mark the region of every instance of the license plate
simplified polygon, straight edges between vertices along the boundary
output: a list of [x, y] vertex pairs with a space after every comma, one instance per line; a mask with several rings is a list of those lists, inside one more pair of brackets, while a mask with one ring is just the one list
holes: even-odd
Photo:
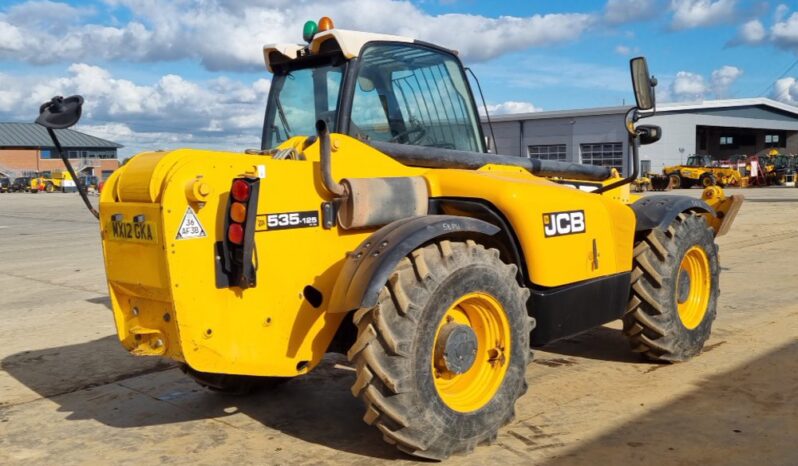
[[116, 240], [149, 243], [157, 243], [157, 236], [155, 224], [152, 222], [138, 222], [110, 221], [105, 232], [110, 240]]

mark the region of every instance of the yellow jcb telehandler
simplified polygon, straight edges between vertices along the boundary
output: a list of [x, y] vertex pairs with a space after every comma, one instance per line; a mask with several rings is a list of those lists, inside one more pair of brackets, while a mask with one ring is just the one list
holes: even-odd
[[717, 185], [721, 187], [730, 186], [740, 186], [742, 178], [738, 170], [733, 168], [713, 166], [711, 157], [707, 155], [691, 155], [685, 164], [667, 167], [663, 168], [663, 175], [669, 177], [670, 181], [670, 187], [675, 189], [682, 188], [689, 188], [693, 186], [698, 185], [704, 188]]
[[[728, 231], [742, 200], [710, 187], [701, 199], [669, 195], [633, 196], [628, 184], [637, 177], [637, 145], [657, 142], [661, 128], [636, 123], [655, 112], [654, 85], [643, 57], [630, 61], [637, 105], [626, 114], [633, 173], [624, 178], [609, 168], [487, 154], [475, 100], [458, 55], [449, 49], [403, 37], [335, 29], [328, 18], [305, 25], [306, 44], [266, 45], [263, 58], [274, 76], [266, 109], [261, 149], [240, 153], [187, 149], [137, 154], [108, 179], [100, 197], [99, 218], [111, 301], [120, 343], [133, 354], [162, 356], [179, 362], [199, 383], [217, 391], [246, 391], [307, 374], [331, 351], [346, 353], [356, 371], [351, 392], [365, 403], [364, 420], [405, 453], [438, 460], [496, 439], [498, 430], [513, 418], [515, 401], [526, 392], [525, 371], [533, 347], [620, 319], [633, 350], [654, 361], [684, 361], [700, 353], [715, 318], [720, 268], [715, 237]], [[38, 122], [52, 130], [78, 121], [82, 100], [77, 96], [44, 104]]]

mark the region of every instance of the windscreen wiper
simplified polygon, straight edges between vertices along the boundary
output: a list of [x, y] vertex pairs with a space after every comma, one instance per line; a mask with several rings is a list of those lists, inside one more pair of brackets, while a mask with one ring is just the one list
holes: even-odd
[[291, 129], [286, 117], [281, 103], [279, 97], [274, 100], [277, 106], [278, 114], [283, 125], [287, 140], [290, 137], [293, 131]]

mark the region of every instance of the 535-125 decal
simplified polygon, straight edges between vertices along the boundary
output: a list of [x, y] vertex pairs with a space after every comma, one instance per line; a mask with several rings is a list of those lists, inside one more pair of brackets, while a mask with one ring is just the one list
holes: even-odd
[[303, 211], [299, 212], [275, 213], [272, 214], [258, 215], [256, 221], [256, 231], [268, 231], [297, 228], [315, 227], [319, 226], [319, 216], [318, 211]]

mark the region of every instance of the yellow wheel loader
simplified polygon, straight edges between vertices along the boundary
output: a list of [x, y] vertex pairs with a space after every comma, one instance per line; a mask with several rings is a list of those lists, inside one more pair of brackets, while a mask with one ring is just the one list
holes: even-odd
[[[161, 356], [177, 361], [202, 385], [222, 392], [242, 392], [310, 373], [328, 352], [345, 352], [357, 372], [350, 391], [364, 403], [364, 421], [378, 429], [389, 444], [418, 457], [441, 459], [496, 439], [498, 430], [513, 418], [515, 401], [527, 391], [525, 372], [532, 346], [539, 346], [620, 319], [632, 349], [653, 361], [684, 361], [700, 353], [715, 318], [720, 268], [715, 237], [727, 231], [743, 199], [710, 187], [702, 199], [667, 195], [633, 196], [628, 186], [637, 176], [637, 145], [657, 142], [661, 129], [636, 123], [654, 112], [653, 81], [642, 57], [630, 61], [637, 105], [626, 114], [634, 173], [624, 179], [610, 168], [487, 154], [475, 101], [460, 60], [452, 50], [403, 37], [339, 30], [326, 19], [306, 26], [306, 44], [266, 45], [265, 63], [274, 76], [265, 113], [262, 148], [241, 153], [189, 149], [137, 154], [108, 179], [100, 197], [99, 217], [109, 289], [120, 343], [133, 354]], [[38, 122], [50, 128], [77, 121], [82, 101], [78, 96], [44, 104]]]

